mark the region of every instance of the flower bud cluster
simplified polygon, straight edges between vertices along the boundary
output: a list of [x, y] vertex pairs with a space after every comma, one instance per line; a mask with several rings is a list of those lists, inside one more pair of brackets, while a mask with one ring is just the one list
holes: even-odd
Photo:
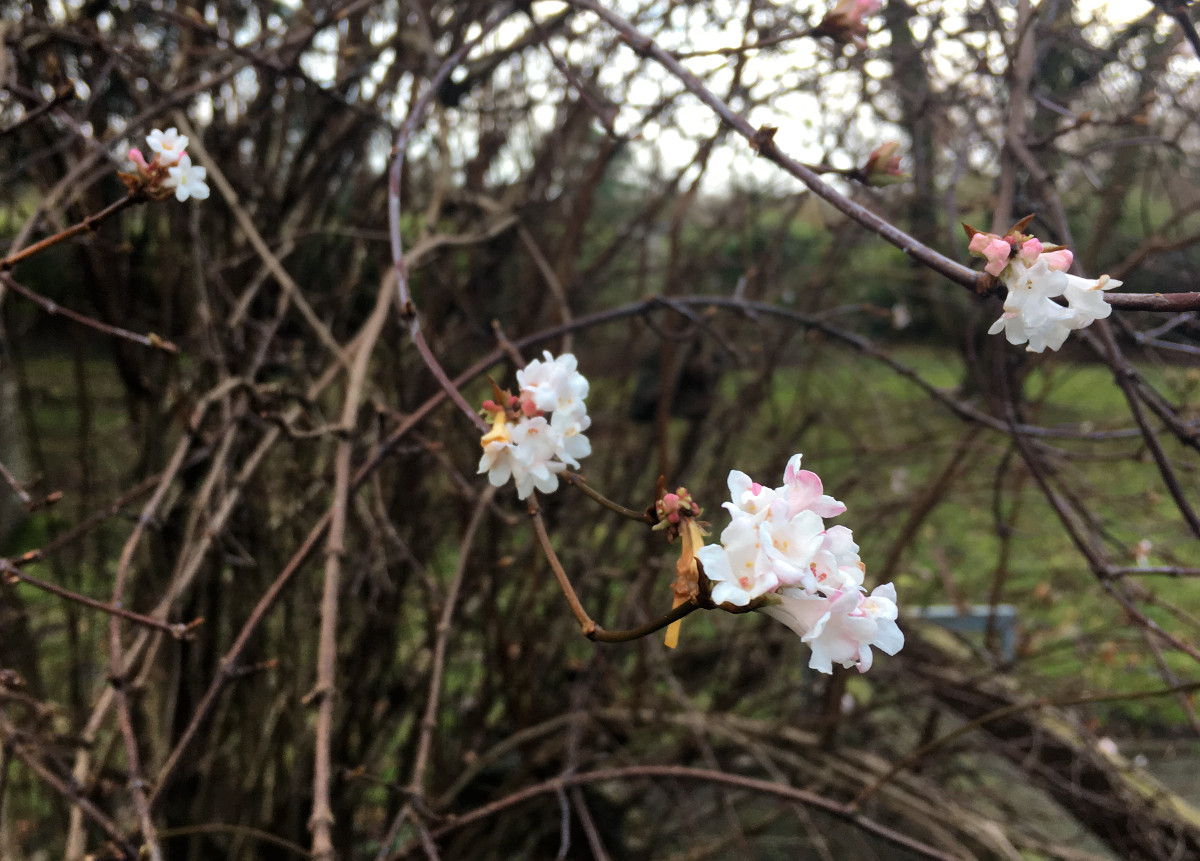
[[[1003, 314], [989, 329], [989, 335], [1003, 331], [1010, 344], [1026, 344], [1029, 352], [1059, 349], [1071, 331], [1083, 328], [1111, 314], [1111, 308], [1101, 292], [1121, 286], [1122, 282], [1104, 275], [1095, 281], [1067, 274], [1073, 259], [1072, 251], [1061, 248], [1047, 250], [1037, 238], [1014, 231], [1003, 237], [988, 233], [974, 232], [969, 243], [970, 252], [987, 260], [984, 271], [1002, 280], [1008, 289]], [[1066, 307], [1053, 300], [1060, 297], [1066, 300]]]
[[812, 650], [809, 667], [830, 674], [834, 663], [866, 671], [872, 664], [871, 645], [893, 655], [901, 649], [905, 640], [897, 624], [896, 592], [891, 582], [877, 588], [868, 597], [863, 587], [865, 569], [851, 531], [842, 525], [826, 528], [822, 519], [844, 513], [846, 506], [823, 492], [822, 482], [814, 472], [800, 469], [801, 454], [794, 455], [787, 464], [782, 487], [770, 488], [755, 482], [742, 472], [732, 470], [727, 481], [732, 500], [724, 505], [733, 518], [721, 535], [721, 545], [705, 545], [696, 554], [711, 585], [712, 602], [744, 607], [757, 599], [768, 599], [759, 609], [791, 627]]
[[558, 488], [558, 474], [568, 467], [579, 468], [579, 459], [591, 454], [591, 444], [583, 433], [592, 424], [584, 402], [590, 388], [587, 379], [577, 371], [577, 360], [571, 353], [554, 358], [547, 350], [544, 361], [535, 359], [517, 373], [519, 396], [498, 392], [497, 401], [489, 400], [482, 405], [492, 424], [492, 430], [480, 439], [483, 452], [477, 473], [487, 473], [490, 483], [498, 487], [512, 479], [516, 484], [519, 498], [524, 499], [535, 489], [547, 494]]
[[[665, 532], [669, 542], [673, 542], [681, 532], [684, 518], [698, 518], [702, 512], [701, 508], [692, 498], [686, 487], [679, 487], [674, 493], [664, 493], [655, 503], [656, 524], [651, 529]], [[702, 530], [701, 534], [707, 534]]]
[[839, 0], [813, 31], [814, 35], [828, 36], [841, 43], [852, 43], [862, 50], [866, 47], [867, 24], [865, 19], [878, 12], [882, 5], [880, 0]]
[[193, 165], [186, 151], [189, 137], [179, 134], [176, 128], [169, 128], [166, 132], [154, 128], [146, 139], [149, 147], [154, 153], [154, 157], [149, 163], [138, 148], [130, 148], [128, 155], [135, 168], [134, 173], [121, 173], [121, 177], [130, 189], [143, 191], [155, 199], [163, 199], [173, 192], [178, 201], [186, 201], [189, 197], [201, 200], [209, 198], [210, 191], [206, 183], [207, 173], [206, 168]]
[[888, 141], [875, 148], [869, 155], [867, 160], [859, 172], [862, 181], [869, 186], [881, 187], [903, 182], [910, 177], [902, 171], [900, 165], [900, 158], [898, 154], [899, 143], [894, 141]]

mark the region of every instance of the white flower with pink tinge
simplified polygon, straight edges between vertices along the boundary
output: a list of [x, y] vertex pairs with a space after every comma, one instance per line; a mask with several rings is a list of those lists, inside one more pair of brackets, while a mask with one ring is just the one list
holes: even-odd
[[536, 409], [547, 412], [562, 412], [574, 415], [585, 412], [584, 401], [589, 391], [589, 384], [586, 378], [577, 371], [577, 360], [573, 354], [564, 354], [556, 358], [548, 351], [544, 351], [544, 360], [531, 360], [524, 369], [518, 370], [517, 379], [521, 389], [521, 400]]
[[147, 142], [151, 150], [155, 152], [159, 163], [165, 166], [176, 165], [185, 153], [189, 140], [187, 136], [180, 135], [176, 128], [172, 127], [164, 131], [154, 128], [147, 137]]
[[843, 513], [847, 506], [827, 494], [815, 473], [800, 469], [800, 454], [789, 461], [781, 488], [768, 488], [741, 472], [732, 470], [727, 481], [732, 499], [724, 505], [733, 519], [721, 534], [721, 543], [704, 546], [694, 554], [710, 584], [712, 602], [740, 607], [751, 605], [790, 626], [812, 649], [811, 668], [830, 673], [834, 662], [866, 671], [872, 664], [872, 645], [892, 655], [903, 646], [903, 636], [897, 625], [896, 591], [891, 583], [877, 588], [868, 598], [862, 587], [865, 571], [851, 530], [841, 525], [826, 528], [822, 519]]
[[175, 197], [180, 201], [186, 201], [189, 197], [201, 200], [209, 198], [210, 191], [206, 183], [206, 168], [192, 165], [190, 157], [184, 152], [176, 165], [168, 169], [169, 178], [163, 183], [164, 187], [175, 189]]
[[567, 468], [566, 464], [555, 459], [558, 455], [561, 447], [561, 437], [542, 415], [519, 423], [512, 431], [512, 442], [516, 450], [515, 458], [518, 465], [514, 472], [519, 498], [525, 499], [535, 488], [545, 493], [553, 492], [558, 486], [557, 474]]
[[703, 566], [706, 577], [715, 584], [712, 589], [711, 598], [717, 604], [728, 604], [744, 607], [752, 600], [776, 589], [779, 584], [779, 577], [763, 551], [758, 528], [747, 517], [738, 517], [722, 532], [720, 545], [706, 545], [696, 552], [696, 557]]
[[777, 495], [777, 491], [756, 482], [743, 472], [733, 470], [728, 474], [727, 485], [732, 500], [722, 505], [735, 519], [742, 517], [748, 518], [755, 524], [760, 523], [766, 518], [770, 508]]
[[896, 622], [898, 612], [895, 587], [889, 583], [877, 587], [868, 598], [857, 589], [834, 592], [827, 596], [810, 594], [796, 589], [780, 590], [776, 595], [778, 602], [762, 608], [763, 612], [789, 626], [812, 650], [809, 667], [822, 672], [831, 674], [834, 662], [848, 668], [856, 665], [860, 673], [869, 670], [873, 662], [872, 645], [890, 655], [896, 654], [904, 646], [904, 637]]
[[559, 486], [558, 475], [568, 467], [579, 468], [579, 460], [591, 454], [591, 445], [584, 433], [591, 425], [584, 400], [589, 390], [588, 380], [578, 372], [576, 358], [569, 353], [556, 358], [546, 351], [544, 360], [534, 360], [517, 372], [520, 396], [501, 392], [500, 405], [488, 400], [483, 406], [492, 423], [492, 430], [481, 438], [482, 454], [477, 473], [487, 473], [491, 485], [502, 486], [511, 479], [516, 483], [519, 499], [526, 499], [535, 489], [544, 493], [554, 492]]
[[821, 479], [814, 472], [800, 469], [802, 454], [796, 454], [789, 460], [784, 473], [784, 485], [779, 490], [789, 503], [788, 516], [793, 516], [798, 512], [806, 510], [811, 511], [821, 517], [834, 517], [845, 512], [847, 506], [830, 496], [824, 494]]
[[[1003, 333], [1008, 341], [1014, 345], [1027, 344], [1027, 352], [1042, 352], [1046, 349], [1059, 350], [1071, 331], [1083, 328], [1111, 314], [1111, 306], [1103, 297], [1103, 291], [1121, 286], [1122, 282], [1102, 275], [1097, 281], [1066, 274], [1073, 261], [1072, 251], [1062, 248], [1047, 252], [1038, 238], [1015, 233], [1005, 237], [976, 231], [971, 237], [968, 248], [970, 252], [987, 260], [984, 271], [1001, 279], [1007, 288], [1003, 315], [989, 328], [989, 334]], [[1067, 300], [1065, 306], [1054, 300], [1059, 298]]]

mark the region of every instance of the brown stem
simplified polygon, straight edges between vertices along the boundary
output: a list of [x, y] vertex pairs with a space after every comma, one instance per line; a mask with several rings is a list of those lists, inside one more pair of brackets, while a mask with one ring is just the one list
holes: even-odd
[[137, 192], [130, 192], [127, 196], [113, 203], [96, 213], [87, 216], [81, 221], [51, 236], [45, 238], [5, 257], [0, 262], [0, 271], [7, 271], [20, 262], [41, 252], [50, 247], [84, 232], [92, 230], [106, 219], [135, 203], [142, 202], [147, 199], [144, 194]]
[[0, 280], [5, 286], [42, 308], [46, 313], [63, 316], [77, 323], [111, 336], [129, 340], [144, 346], [175, 354], [179, 353], [179, 348], [173, 343], [164, 339], [153, 333], [144, 335], [105, 323], [61, 305], [34, 292], [17, 281], [9, 272], [0, 271]]
[[15, 581], [21, 582], [75, 603], [149, 627], [162, 631], [177, 639], [183, 639], [189, 636], [190, 631], [204, 620], [198, 619], [186, 624], [165, 622], [116, 606], [102, 602], [24, 573], [6, 560], [0, 559], [0, 572]]
[[348, 432], [353, 429], [362, 400], [369, 361], [386, 321], [391, 298], [391, 280], [385, 277], [380, 286], [372, 314], [364, 328], [351, 366], [341, 417], [341, 425], [347, 432], [338, 443], [335, 459], [335, 482], [327, 542], [317, 665], [316, 691], [319, 699], [314, 751], [313, 802], [310, 824], [313, 835], [312, 855], [318, 861], [332, 861], [335, 855], [332, 839], [333, 814], [331, 805], [333, 722], [333, 713], [336, 697], [337, 640], [341, 563], [345, 548], [345, 536], [351, 487], [354, 441]]
[[532, 520], [536, 536], [574, 615], [578, 621], [585, 636], [591, 637], [598, 627], [583, 607], [551, 544], [535, 494], [531, 494], [527, 502], [528, 512]]
[[[699, 781], [738, 788], [778, 798], [821, 810], [883, 840], [923, 857], [940, 861], [957, 861], [958, 856], [945, 852], [863, 816], [849, 806], [832, 800], [823, 795], [789, 786], [781, 782], [773, 782], [715, 770], [667, 765], [638, 765], [565, 775], [522, 789], [496, 801], [459, 816], [431, 831], [432, 838], [438, 839], [466, 826], [488, 818], [537, 796], [558, 793], [564, 788], [598, 782], [655, 778]], [[389, 857], [395, 859], [408, 855], [418, 845], [416, 840]]]
[[[161, 861], [162, 853], [158, 844], [150, 811], [146, 784], [143, 778], [137, 736], [134, 728], [127, 694], [128, 670], [124, 656], [120, 616], [113, 615], [109, 625], [110, 682], [119, 728], [124, 742], [129, 786], [134, 808], [151, 861]], [[111, 602], [112, 606], [122, 606], [126, 586], [130, 578], [134, 555], [147, 525], [152, 522], [184, 462], [190, 446], [190, 438], [185, 437], [177, 446], [170, 463], [151, 497], [144, 506], [133, 530], [122, 549], [114, 582]], [[198, 423], [203, 407], [198, 407], [195, 418]]]
[[49, 769], [35, 752], [28, 750], [16, 731], [6, 720], [0, 720], [0, 734], [14, 755], [29, 769], [96, 824], [121, 851], [129, 861], [140, 858], [138, 851], [129, 841], [124, 832], [91, 801], [83, 793], [78, 787]]
[[639, 627], [626, 630], [612, 631], [598, 627], [587, 637], [595, 642], [614, 643], [627, 642], [647, 636], [665, 628], [678, 621], [700, 608], [699, 604], [688, 602], [677, 606], [667, 613]]
[[908, 255], [960, 285], [978, 293], [978, 273], [940, 254], [864, 207], [852, 201], [828, 185], [808, 167], [783, 153], [773, 141], [774, 130], [768, 127], [756, 129], [743, 117], [732, 110], [727, 103], [711, 92], [703, 82], [679, 63], [675, 58], [638, 30], [629, 22], [595, 0], [569, 0], [572, 4], [589, 10], [618, 31], [638, 54], [651, 57], [682, 83], [686, 89], [711, 108], [724, 123], [746, 139], [759, 155], [768, 159], [802, 182], [816, 194], [862, 226], [882, 237]]
[[[685, 88], [707, 105], [727, 125], [748, 141], [755, 151], [801, 181], [816, 194], [847, 216], [924, 265], [977, 295], [986, 294], [992, 286], [993, 279], [951, 260], [829, 186], [810, 168], [783, 153], [773, 140], [774, 129], [765, 126], [757, 130], [743, 117], [735, 112], [672, 56], [626, 20], [594, 0], [569, 0], [572, 4], [591, 11], [615, 29], [638, 54], [654, 59], [683, 84]], [[1106, 294], [1106, 299], [1115, 307], [1127, 310], [1200, 310], [1200, 292], [1173, 294]]]
[[30, 495], [24, 488], [20, 481], [0, 461], [0, 475], [22, 502], [22, 504], [27, 506], [31, 503], [32, 499]]
[[[489, 485], [480, 496], [461, 540], [461, 551], [436, 628], [436, 640], [425, 709], [420, 726], [420, 731], [411, 780], [406, 791], [411, 799], [418, 799], [424, 796], [425, 774], [433, 741], [445, 663], [445, 655], [451, 629], [451, 623], [467, 568], [471, 547], [484, 514], [492, 502], [496, 489]], [[411, 800], [402, 807], [381, 843], [376, 859], [381, 861], [389, 852], [407, 816], [411, 814], [414, 806]]]
[[658, 521], [645, 511], [636, 511], [625, 507], [607, 498], [590, 486], [580, 474], [567, 470], [559, 475], [568, 484], [576, 487], [583, 493], [607, 509], [629, 519], [652, 525]]
[[482, 27], [476, 38], [468, 40], [444, 60], [419, 98], [413, 103], [392, 148], [393, 158], [388, 177], [388, 204], [389, 234], [400, 314], [424, 362], [437, 381], [463, 413], [482, 431], [487, 432], [487, 425], [474, 409], [468, 404], [451, 382], [425, 340], [421, 331], [416, 307], [409, 288], [408, 273], [400, 231], [401, 211], [400, 189], [403, 166], [410, 137], [419, 126], [433, 98], [441, 86], [466, 55], [491, 33], [508, 15], [508, 4], [503, 4]]
[[58, 86], [52, 98], [27, 111], [20, 119], [7, 128], [0, 132], [0, 136], [9, 136], [61, 104], [74, 98], [75, 94], [75, 84], [71, 81], [66, 81]]
[[1200, 682], [1192, 682], [1150, 691], [1125, 692], [1062, 698], [1039, 698], [999, 708], [957, 727], [952, 731], [919, 747], [910, 754], [895, 762], [889, 770], [863, 789], [847, 806], [855, 810], [861, 807], [862, 803], [902, 771], [921, 761], [934, 751], [947, 745], [973, 730], [1016, 713], [1049, 707], [1066, 707], [1097, 703], [1131, 700], [1189, 693], [1200, 689]]

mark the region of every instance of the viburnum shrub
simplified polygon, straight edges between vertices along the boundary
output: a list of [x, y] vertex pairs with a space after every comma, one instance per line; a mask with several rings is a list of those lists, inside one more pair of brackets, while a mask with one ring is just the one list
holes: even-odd
[[[835, 663], [864, 672], [872, 666], [872, 645], [891, 655], [901, 650], [905, 640], [897, 624], [896, 590], [890, 582], [866, 594], [864, 584], [865, 567], [850, 529], [840, 525], [826, 527], [824, 520], [844, 513], [847, 506], [825, 493], [817, 473], [802, 468], [800, 453], [789, 459], [781, 487], [768, 488], [735, 469], [728, 474], [729, 501], [722, 506], [732, 515], [717, 544], [704, 544], [706, 524], [698, 520], [702, 510], [684, 487], [668, 494], [661, 483], [652, 515], [652, 528], [665, 533], [669, 541], [682, 538], [673, 611], [686, 604], [737, 612], [760, 610], [790, 626], [812, 650], [809, 667], [830, 674]], [[520, 499], [557, 490], [561, 474], [591, 452], [590, 444], [582, 432], [591, 425], [584, 403], [589, 387], [572, 354], [554, 357], [548, 352], [517, 373], [519, 394], [513, 395], [494, 386], [494, 397], [482, 405], [493, 426], [481, 439], [483, 451], [478, 470], [496, 487], [514, 481]], [[680, 619], [665, 622], [667, 646], [677, 644]]]

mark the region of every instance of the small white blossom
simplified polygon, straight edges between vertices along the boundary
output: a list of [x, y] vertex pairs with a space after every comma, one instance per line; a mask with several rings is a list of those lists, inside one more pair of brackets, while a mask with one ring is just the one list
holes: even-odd
[[750, 601], [775, 589], [779, 584], [778, 576], [766, 558], [759, 537], [759, 530], [747, 517], [736, 518], [721, 534], [721, 545], [706, 545], [696, 552], [696, 557], [704, 567], [705, 576], [715, 584], [712, 589], [711, 598], [717, 604], [727, 603], [737, 606], [746, 606]]
[[869, 670], [873, 662], [872, 645], [893, 656], [903, 647], [904, 637], [896, 623], [897, 613], [895, 587], [890, 582], [879, 587], [867, 598], [857, 589], [834, 592], [828, 596], [810, 594], [794, 589], [781, 590], [777, 595], [779, 603], [764, 607], [762, 611], [791, 627], [812, 650], [809, 667], [830, 674], [834, 662], [848, 668], [856, 665], [860, 673]]
[[185, 201], [190, 197], [200, 200], [208, 199], [210, 191], [206, 183], [206, 168], [199, 166], [193, 166], [189, 157], [185, 152], [180, 158], [177, 165], [168, 169], [169, 178], [164, 181], [163, 185], [168, 188], [174, 188], [176, 197], [180, 202]]
[[743, 607], [758, 599], [759, 609], [791, 627], [812, 649], [810, 667], [829, 674], [834, 663], [866, 671], [872, 664], [872, 646], [894, 655], [903, 646], [904, 638], [897, 625], [896, 591], [890, 583], [879, 587], [867, 598], [862, 587], [865, 569], [851, 531], [842, 525], [825, 528], [822, 518], [843, 513], [846, 505], [825, 494], [820, 480], [814, 473], [801, 470], [799, 454], [789, 461], [781, 488], [763, 487], [741, 471], [731, 471], [727, 480], [732, 500], [724, 505], [733, 518], [721, 535], [721, 544], [704, 546], [694, 554], [711, 586], [712, 602]]
[[746, 474], [733, 469], [728, 475], [727, 484], [732, 501], [722, 504], [734, 518], [746, 517], [756, 524], [762, 522], [767, 516], [769, 510], [777, 495], [777, 491], [755, 482]]
[[767, 521], [760, 525], [760, 540], [767, 558], [775, 570], [778, 580], [785, 585], [815, 585], [812, 569], [814, 558], [823, 541], [824, 526], [820, 517], [811, 511], [801, 511], [791, 518], [783, 517], [788, 502], [777, 500]]
[[579, 459], [590, 455], [591, 451], [590, 441], [582, 433], [591, 425], [591, 418], [585, 413], [578, 414], [560, 410], [554, 412], [551, 418], [551, 425], [557, 434], [560, 444], [557, 455], [562, 461], [573, 468], [579, 468]]
[[588, 381], [578, 371], [575, 356], [568, 354], [555, 358], [547, 351], [544, 360], [534, 360], [517, 373], [521, 396], [508, 395], [504, 407], [488, 401], [483, 407], [492, 414], [493, 429], [480, 440], [484, 451], [477, 472], [488, 474], [490, 483], [499, 487], [511, 479], [516, 483], [519, 498], [526, 499], [535, 489], [545, 493], [553, 492], [559, 485], [558, 475], [568, 467], [578, 468], [580, 459], [591, 454], [591, 445], [584, 433], [591, 425], [584, 400], [588, 392]]
[[516, 449], [516, 461], [519, 466], [513, 470], [519, 497], [524, 500], [535, 488], [545, 493], [553, 492], [558, 486], [557, 474], [566, 468], [566, 464], [555, 459], [561, 447], [561, 439], [543, 415], [535, 418], [522, 420], [512, 431], [512, 442]]
[[187, 136], [180, 135], [176, 128], [172, 127], [165, 131], [153, 129], [146, 139], [149, 146], [158, 156], [159, 163], [165, 166], [176, 165], [184, 154], [189, 140]]
[[821, 480], [814, 472], [800, 469], [802, 454], [796, 454], [789, 461], [784, 472], [784, 485], [780, 490], [789, 502], [789, 517], [803, 510], [811, 511], [821, 517], [833, 517], [845, 512], [847, 506], [830, 496], [824, 494]]
[[524, 401], [527, 397], [538, 410], [580, 414], [585, 411], [584, 400], [588, 396], [589, 386], [587, 379], [577, 371], [577, 360], [573, 354], [567, 354], [554, 358], [548, 351], [544, 351], [545, 361], [535, 359], [529, 362], [526, 367], [517, 372], [517, 378]]
[[514, 470], [521, 469], [521, 465], [516, 461], [515, 450], [509, 441], [494, 440], [484, 445], [484, 452], [481, 458], [478, 469], [479, 474], [487, 473], [491, 484], [498, 487], [502, 486], [512, 477]]
[[1098, 281], [1067, 275], [1067, 283], [1064, 295], [1072, 313], [1072, 318], [1068, 324], [1071, 329], [1079, 329], [1087, 326], [1096, 319], [1104, 319], [1111, 315], [1112, 307], [1104, 298], [1103, 291], [1122, 286], [1123, 282], [1103, 275]]
[[1046, 260], [1040, 259], [1031, 266], [1026, 266], [1018, 260], [1012, 262], [1006, 270], [1005, 282], [1010, 288], [1004, 303], [1004, 314], [988, 329], [991, 335], [1003, 330], [1009, 343], [1016, 345], [1027, 343], [1029, 352], [1043, 352], [1048, 346], [1053, 350], [1059, 349], [1069, 333], [1072, 312], [1052, 300], [1066, 292], [1067, 274], [1050, 268]]
[[841, 525], [836, 525], [823, 532], [821, 546], [815, 554], [811, 567], [814, 582], [811, 589], [832, 589], [861, 588], [864, 579], [865, 567], [858, 555], [859, 547], [854, 541], [851, 530]]
[[[1066, 273], [1073, 260], [1072, 253], [1065, 248], [1047, 252], [1037, 237], [1014, 235], [1003, 237], [977, 232], [971, 237], [970, 252], [989, 259], [984, 271], [1001, 278], [1008, 290], [1004, 303], [1004, 313], [989, 329], [990, 334], [1004, 333], [1007, 340], [1014, 345], [1026, 344], [1029, 352], [1059, 349], [1071, 331], [1083, 328], [1111, 314], [1111, 306], [1104, 300], [1102, 291], [1121, 286], [1121, 282], [1103, 276], [1098, 280], [1083, 279]], [[1053, 300], [1061, 297], [1066, 300], [1066, 307]]]

